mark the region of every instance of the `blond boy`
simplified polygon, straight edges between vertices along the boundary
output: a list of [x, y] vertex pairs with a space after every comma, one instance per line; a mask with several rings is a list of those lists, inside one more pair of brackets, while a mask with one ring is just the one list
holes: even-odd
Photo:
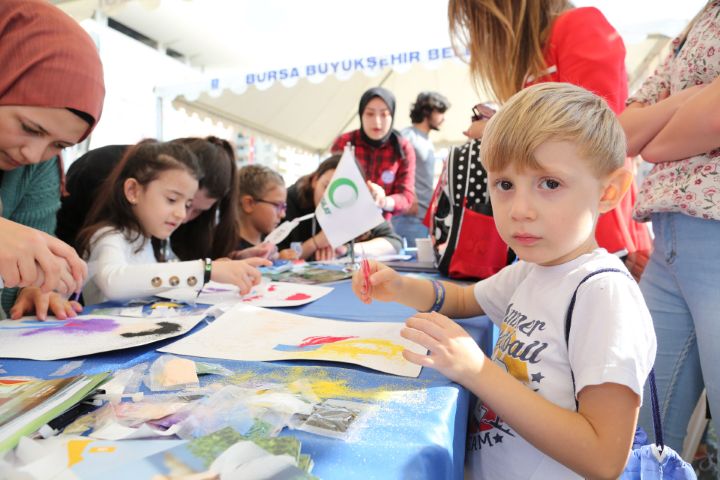
[[[404, 277], [380, 263], [372, 263], [369, 293], [363, 294], [362, 275], [353, 278], [353, 289], [362, 301], [399, 301], [422, 312], [408, 319], [401, 335], [429, 349], [427, 356], [404, 351], [405, 359], [437, 370], [472, 391], [479, 399], [468, 441], [467, 464], [474, 478], [505, 479], [616, 478], [622, 472], [631, 448], [644, 382], [654, 361], [656, 344], [651, 319], [640, 291], [619, 259], [596, 246], [595, 232], [598, 216], [616, 207], [633, 179], [624, 167], [625, 137], [614, 115], [602, 99], [581, 88], [569, 84], [544, 83], [526, 89], [512, 97], [487, 125], [481, 151], [498, 232], [521, 260], [471, 287]], [[490, 362], [470, 336], [450, 318], [466, 317], [487, 314], [501, 331]], [[571, 299], [577, 289], [568, 344], [565, 340], [565, 319]], [[618, 270], [598, 273], [579, 285], [589, 274], [605, 269]]]

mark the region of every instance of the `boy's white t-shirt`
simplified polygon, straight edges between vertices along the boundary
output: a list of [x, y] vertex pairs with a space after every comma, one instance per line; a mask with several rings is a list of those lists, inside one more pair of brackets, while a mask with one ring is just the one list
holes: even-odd
[[[575, 393], [587, 386], [609, 382], [625, 385], [642, 397], [643, 386], [654, 362], [656, 343], [651, 317], [636, 282], [630, 277], [618, 272], [608, 272], [595, 275], [580, 286], [573, 313], [568, 350], [564, 334], [566, 313], [574, 291], [588, 274], [604, 268], [613, 268], [628, 272], [622, 262], [601, 248], [564, 264], [547, 267], [521, 261], [476, 284], [474, 288], [477, 302], [501, 331], [491, 359], [517, 379], [546, 399], [568, 410], [576, 411], [570, 365], [575, 377]], [[468, 433], [467, 460], [474, 479], [573, 479], [581, 477], [528, 443], [479, 400], [472, 416]], [[598, 452], [598, 461], [602, 461], [602, 452]]]

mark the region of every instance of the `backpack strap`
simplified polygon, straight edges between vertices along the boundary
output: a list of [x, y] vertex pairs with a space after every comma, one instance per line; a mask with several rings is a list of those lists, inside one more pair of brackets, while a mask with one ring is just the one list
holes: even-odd
[[[655, 442], [661, 453], [664, 448], [664, 441], [660, 416], [654, 367], [649, 374], [648, 379], [650, 390], [650, 395], [653, 417], [653, 427], [656, 441]], [[603, 268], [588, 274], [579, 282], [574, 291], [566, 313], [565, 326], [565, 338], [566, 346], [569, 351], [569, 338], [572, 320], [572, 316], [579, 287], [592, 277], [601, 273], [612, 272], [620, 273], [631, 278], [625, 271], [615, 268]], [[576, 396], [575, 398], [576, 388], [574, 373], [571, 366], [571, 376], [576, 407], [576, 411], [579, 405]]]

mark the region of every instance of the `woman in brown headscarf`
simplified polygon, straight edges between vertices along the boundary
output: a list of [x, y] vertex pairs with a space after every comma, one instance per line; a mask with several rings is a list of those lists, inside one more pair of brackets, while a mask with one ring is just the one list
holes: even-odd
[[51, 236], [55, 228], [55, 215], [60, 203], [62, 169], [60, 156], [61, 150], [88, 137], [100, 117], [104, 95], [104, 86], [101, 62], [95, 45], [86, 32], [68, 15], [44, 0], [1, 0], [0, 5], [0, 159], [0, 276], [5, 287], [25, 287], [17, 298], [15, 289], [2, 289], [2, 308], [15, 304], [12, 312], [14, 317], [35, 310], [39, 317], [44, 317], [48, 307], [61, 319], [74, 313], [73, 307], [52, 290], [64, 293], [80, 290], [86, 275], [86, 267], [72, 248]]

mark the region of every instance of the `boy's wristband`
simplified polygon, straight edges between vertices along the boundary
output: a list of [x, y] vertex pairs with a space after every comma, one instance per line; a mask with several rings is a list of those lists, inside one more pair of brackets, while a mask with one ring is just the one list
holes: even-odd
[[445, 299], [445, 295], [446, 293], [444, 285], [440, 282], [436, 280], [431, 280], [434, 290], [434, 302], [430, 309], [426, 312], [438, 312], [442, 309]]
[[207, 284], [210, 280], [211, 279], [212, 265], [212, 261], [209, 257], [204, 260], [204, 270], [203, 285]]

